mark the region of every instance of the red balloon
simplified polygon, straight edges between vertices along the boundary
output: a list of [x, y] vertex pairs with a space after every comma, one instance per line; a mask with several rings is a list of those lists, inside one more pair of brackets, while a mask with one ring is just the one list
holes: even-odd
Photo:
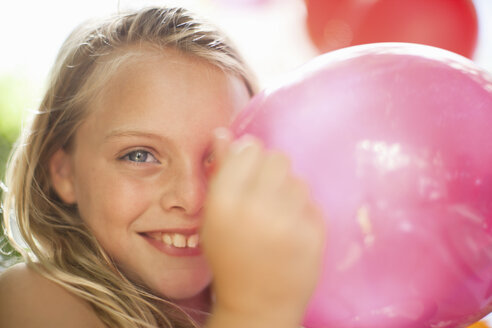
[[233, 128], [237, 136], [248, 133], [260, 137], [268, 148], [282, 150], [290, 156], [294, 171], [309, 184], [315, 199], [320, 204], [330, 221], [322, 276], [307, 311], [304, 324], [308, 328], [336, 327], [340, 328], [455, 327], [474, 322], [492, 311], [492, 78], [466, 58], [438, 48], [413, 44], [381, 43], [346, 48], [323, 55], [293, 74], [280, 85], [260, 93], [234, 121]]
[[306, 0], [307, 12], [307, 24], [309, 33], [313, 42], [321, 52], [325, 52], [353, 45], [381, 42], [405, 42], [429, 45], [449, 50], [467, 57], [471, 58], [476, 47], [478, 26], [476, 10], [471, 0], [327, 0]]

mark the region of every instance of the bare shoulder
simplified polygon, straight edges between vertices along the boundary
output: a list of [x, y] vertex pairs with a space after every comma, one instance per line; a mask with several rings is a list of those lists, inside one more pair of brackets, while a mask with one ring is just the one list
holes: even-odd
[[81, 327], [105, 327], [87, 302], [76, 296], [57, 284], [45, 278], [23, 263], [13, 266], [0, 274], [0, 327], [23, 327], [27, 328], [34, 327]]

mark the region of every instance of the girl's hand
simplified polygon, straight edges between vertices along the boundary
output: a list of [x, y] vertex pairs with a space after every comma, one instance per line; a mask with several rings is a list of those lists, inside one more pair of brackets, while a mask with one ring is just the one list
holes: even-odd
[[251, 137], [245, 137], [233, 143], [229, 131], [220, 129], [215, 139], [216, 170], [211, 179], [205, 209], [205, 217], [202, 233], [203, 247], [214, 275], [214, 285], [216, 296], [215, 313], [221, 313], [229, 319], [242, 321], [248, 320], [251, 327], [292, 327], [298, 327], [319, 276], [325, 232], [324, 221], [320, 212], [311, 200], [307, 186], [292, 175], [288, 158], [277, 152], [266, 152], [259, 141]]

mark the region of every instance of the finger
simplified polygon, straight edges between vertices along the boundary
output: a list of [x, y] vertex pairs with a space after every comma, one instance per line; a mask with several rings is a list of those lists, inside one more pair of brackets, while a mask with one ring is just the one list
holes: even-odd
[[224, 159], [229, 149], [232, 142], [233, 137], [232, 133], [228, 128], [221, 127], [214, 130], [213, 135], [212, 148], [213, 146], [214, 161], [216, 164], [216, 166], [220, 166]]
[[263, 152], [261, 144], [258, 140], [250, 136], [246, 136], [236, 141], [232, 142], [220, 165], [220, 169], [217, 173], [214, 184], [225, 186], [230, 192], [239, 192], [241, 193], [248, 189], [249, 184], [253, 181], [258, 169], [261, 165], [263, 156]]
[[309, 203], [309, 188], [305, 182], [293, 176], [289, 176], [288, 187], [284, 188], [286, 201], [289, 205], [289, 211], [296, 216], [297, 216], [305, 210]]
[[279, 189], [283, 187], [285, 180], [289, 178], [291, 165], [289, 158], [282, 153], [276, 151], [272, 151], [267, 154], [264, 162], [262, 170], [258, 173], [257, 180], [258, 189], [263, 191], [267, 193], [276, 193]]

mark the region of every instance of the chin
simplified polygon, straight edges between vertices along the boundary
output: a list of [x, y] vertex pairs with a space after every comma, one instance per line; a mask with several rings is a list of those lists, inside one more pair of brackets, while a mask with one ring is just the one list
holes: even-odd
[[171, 282], [167, 281], [162, 282], [157, 290], [160, 296], [179, 302], [189, 300], [198, 297], [202, 296], [203, 292], [207, 290], [210, 285], [211, 281], [211, 277], [208, 273], [198, 276], [194, 275], [194, 276], [187, 279], [183, 276]]

